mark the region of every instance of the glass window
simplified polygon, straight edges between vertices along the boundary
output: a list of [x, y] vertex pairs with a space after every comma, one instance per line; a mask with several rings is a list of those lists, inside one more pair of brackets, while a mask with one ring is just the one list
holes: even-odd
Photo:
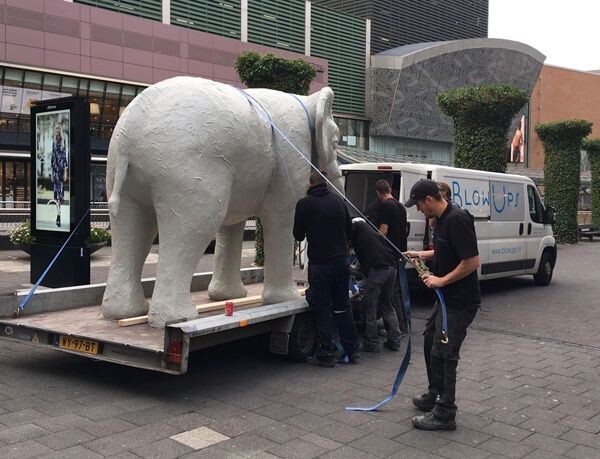
[[100, 138], [110, 139], [115, 125], [119, 115], [120, 99], [121, 85], [114, 83], [107, 83], [103, 106], [101, 109], [101, 119], [99, 135]]
[[100, 131], [102, 118], [101, 118], [104, 99], [105, 83], [91, 79], [90, 83], [88, 96], [90, 103], [90, 129], [92, 137], [100, 137]]
[[77, 95], [78, 91], [79, 83], [79, 78], [64, 76], [62, 80], [62, 84], [61, 91], [65, 97], [68, 95]]
[[528, 193], [529, 211], [532, 222], [541, 223], [543, 222], [543, 217], [542, 206], [541, 201], [537, 192], [533, 186], [528, 185]]
[[23, 91], [23, 85], [24, 71], [17, 69], [5, 69], [4, 79], [2, 93], [0, 124], [0, 130], [18, 132], [18, 123], [21, 110]]

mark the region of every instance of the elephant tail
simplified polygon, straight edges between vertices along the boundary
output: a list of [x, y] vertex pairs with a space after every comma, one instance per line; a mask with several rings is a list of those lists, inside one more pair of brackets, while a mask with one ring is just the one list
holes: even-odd
[[122, 133], [117, 133], [113, 138], [110, 143], [108, 155], [107, 187], [109, 194], [108, 204], [109, 212], [112, 217], [116, 217], [118, 213], [120, 201], [120, 196], [127, 173], [129, 162], [129, 156], [125, 148], [119, 148], [119, 142], [122, 137]]

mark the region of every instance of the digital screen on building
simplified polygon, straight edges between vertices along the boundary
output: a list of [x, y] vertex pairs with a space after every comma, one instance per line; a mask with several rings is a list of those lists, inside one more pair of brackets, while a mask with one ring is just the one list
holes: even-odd
[[71, 231], [70, 220], [71, 188], [69, 178], [69, 172], [71, 160], [71, 114], [69, 109], [37, 113], [35, 121], [36, 128], [35, 165], [36, 174], [35, 189], [36, 218], [35, 225], [38, 230], [67, 232]]

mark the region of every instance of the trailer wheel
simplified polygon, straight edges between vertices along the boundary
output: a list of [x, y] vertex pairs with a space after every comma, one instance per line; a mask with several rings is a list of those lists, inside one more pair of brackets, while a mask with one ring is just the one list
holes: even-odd
[[549, 285], [552, 279], [553, 273], [553, 262], [552, 255], [548, 252], [544, 252], [542, 255], [539, 266], [538, 271], [534, 276], [534, 281], [537, 285], [544, 286]]
[[310, 313], [303, 313], [305, 314], [295, 315], [294, 324], [289, 336], [289, 341], [288, 356], [291, 360], [299, 362], [304, 362], [306, 358], [313, 355], [315, 351], [317, 339], [317, 333], [315, 323]]

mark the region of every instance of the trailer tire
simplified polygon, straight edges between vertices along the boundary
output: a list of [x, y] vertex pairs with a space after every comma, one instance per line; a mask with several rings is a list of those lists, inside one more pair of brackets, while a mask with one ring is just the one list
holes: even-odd
[[534, 281], [537, 285], [541, 286], [545, 286], [549, 285], [552, 279], [553, 273], [553, 259], [552, 255], [548, 252], [544, 252], [541, 257], [539, 266], [538, 271], [534, 276]]
[[317, 341], [317, 335], [316, 326], [313, 318], [310, 313], [295, 315], [294, 324], [290, 333], [289, 338], [288, 356], [291, 360], [299, 362], [304, 362], [307, 357], [314, 355]]

